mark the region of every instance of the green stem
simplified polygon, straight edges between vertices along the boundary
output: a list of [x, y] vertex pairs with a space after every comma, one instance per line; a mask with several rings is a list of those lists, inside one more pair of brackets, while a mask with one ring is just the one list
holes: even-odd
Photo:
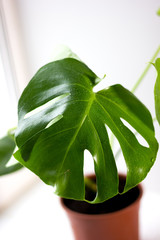
[[152, 57], [150, 61], [147, 65], [143, 72], [134, 86], [131, 91], [134, 93], [135, 91], [138, 87], [146, 75], [151, 66], [151, 64], [156, 58], [160, 51], [160, 47], [159, 45], [156, 51]]

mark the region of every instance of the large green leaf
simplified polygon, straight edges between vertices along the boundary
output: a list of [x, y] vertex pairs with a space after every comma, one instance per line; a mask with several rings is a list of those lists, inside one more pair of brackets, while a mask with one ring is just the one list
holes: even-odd
[[[154, 130], [151, 115], [144, 105], [130, 92], [120, 85], [115, 85], [95, 93], [93, 88], [99, 80], [97, 77], [86, 65], [79, 61], [71, 58], [61, 60], [50, 63], [40, 69], [30, 82], [24, 91], [19, 101], [19, 122], [16, 134], [16, 141], [19, 148], [14, 157], [41, 178], [46, 183], [55, 186], [55, 191], [61, 197], [85, 200], [85, 191], [83, 170], [84, 158], [84, 150], [86, 149], [92, 154], [94, 163], [97, 183], [97, 195], [92, 203], [100, 202], [112, 197], [118, 193], [118, 175], [115, 161], [110, 144], [107, 131], [107, 127], [111, 130], [118, 140], [122, 149], [128, 170], [126, 183], [124, 192], [131, 188], [143, 180], [155, 161], [158, 145], [154, 135]], [[143, 137], [147, 143], [147, 147], [141, 144], [131, 130], [127, 126], [126, 121]]]
[[9, 165], [9, 162], [11, 162], [11, 159], [14, 152], [16, 145], [13, 136], [12, 136], [9, 134], [7, 135], [1, 139], [0, 140], [0, 176], [11, 173], [18, 170], [24, 166], [22, 165], [18, 162], [11, 165]]
[[155, 102], [156, 117], [160, 125], [160, 58], [158, 58], [155, 63], [154, 65], [157, 71], [157, 77], [154, 90]]

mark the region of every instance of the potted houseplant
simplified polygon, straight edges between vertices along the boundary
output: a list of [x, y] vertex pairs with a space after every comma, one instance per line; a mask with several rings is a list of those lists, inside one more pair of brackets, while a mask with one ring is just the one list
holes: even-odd
[[[15, 132], [15, 141], [18, 149], [13, 155], [20, 163], [12, 170], [16, 170], [16, 167], [25, 166], [37, 175], [46, 183], [55, 187], [55, 193], [61, 197], [63, 206], [70, 208], [69, 212], [73, 218], [72, 224], [75, 231], [78, 225], [79, 233], [75, 233], [76, 239], [98, 239], [96, 234], [101, 239], [123, 239], [138, 239], [138, 230], [131, 231], [132, 226], [138, 227], [138, 213], [133, 210], [134, 205], [138, 211], [139, 203], [138, 199], [142, 196], [141, 187], [136, 187], [145, 177], [155, 162], [158, 146], [155, 136], [151, 114], [143, 104], [128, 90], [119, 84], [111, 86], [98, 92], [94, 92], [94, 87], [99, 83], [101, 79], [81, 61], [71, 54], [70, 57], [57, 60], [46, 65], [39, 70], [31, 80], [20, 97], [18, 107], [18, 126]], [[108, 134], [108, 128], [118, 140], [127, 166], [127, 175], [119, 177], [114, 156]], [[88, 178], [84, 178], [83, 170], [84, 158], [84, 150], [87, 150], [92, 154], [94, 163], [95, 175]], [[102, 235], [102, 220], [105, 215], [109, 216], [104, 225], [107, 232], [105, 236]], [[92, 224], [97, 217], [101, 225], [92, 226], [89, 221], [91, 214], [93, 217]], [[101, 205], [108, 209], [106, 214], [98, 214], [100, 210], [96, 210], [95, 206], [99, 209]], [[75, 216], [78, 215], [84, 228], [83, 234]], [[143, 139], [143, 143], [140, 143], [135, 133], [136, 131]], [[126, 198], [130, 198], [131, 210], [129, 210], [128, 201], [125, 209]], [[109, 231], [111, 222], [114, 222], [114, 230]], [[117, 207], [117, 202], [121, 202], [121, 206], [113, 210], [113, 206]], [[127, 215], [127, 223], [122, 223], [125, 215]], [[133, 220], [128, 213], [130, 211], [134, 213]], [[85, 208], [89, 208], [89, 212], [82, 214]], [[116, 226], [121, 226], [120, 230], [115, 229]], [[118, 237], [112, 234], [118, 232]], [[81, 215], [85, 216], [83, 222]], [[86, 232], [88, 227], [90, 235]], [[76, 215], [76, 211], [81, 212]], [[85, 226], [89, 222], [89, 227]], [[117, 219], [120, 214], [120, 220]], [[92, 233], [95, 228], [96, 232]], [[130, 232], [131, 236], [127, 236]]]

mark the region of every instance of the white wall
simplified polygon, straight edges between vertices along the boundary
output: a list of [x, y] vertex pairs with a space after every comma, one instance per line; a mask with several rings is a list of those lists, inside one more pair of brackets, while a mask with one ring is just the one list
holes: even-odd
[[[160, 43], [160, 17], [156, 16], [156, 12], [160, 6], [159, 0], [137, 0], [133, 1], [125, 0], [118, 1], [114, 0], [80, 0], [82, 1], [70, 0], [14, 0], [18, 8], [19, 19], [29, 68], [30, 70], [30, 78], [38, 69], [38, 68], [52, 60], [53, 51], [57, 44], [64, 44], [69, 46], [95, 73], [101, 77], [105, 74], [107, 75], [105, 86], [113, 84], [118, 82], [131, 89], [134, 84], [151, 58]], [[138, 97], [144, 101], [154, 115], [154, 107], [153, 90], [156, 74], [155, 70], [153, 66], [137, 93]], [[156, 180], [160, 181], [160, 163], [158, 158], [157, 162], [147, 180], [147, 186], [160, 191], [159, 183], [155, 184]]]
[[82, 1], [70, 0], [67, 1], [63, 0], [16, 0], [19, 10], [19, 16], [24, 38], [28, 59], [31, 69], [31, 75], [42, 65], [51, 60], [54, 47], [60, 43], [68, 45], [74, 51], [98, 74], [102, 76], [105, 72], [111, 81], [120, 81], [131, 87], [139, 75], [159, 44], [160, 38], [159, 28], [160, 26], [160, 18], [155, 14], [160, 4], [158, 0], [137, 0], [133, 1], [125, 0], [118, 1], [112, 0], [80, 0]]
[[[127, 88], [131, 89], [160, 43], [160, 17], [155, 13], [160, 6], [159, 0], [137, 0], [133, 1], [125, 0], [118, 1], [114, 0], [80, 0], [82, 1], [70, 0], [67, 1], [63, 0], [15, 0], [18, 8], [20, 22], [30, 73], [30, 79], [38, 68], [52, 60], [54, 49], [58, 44], [64, 44], [70, 47], [73, 51], [77, 53], [80, 57], [95, 73], [101, 77], [105, 74], [107, 75], [105, 86], [120, 82]], [[145, 99], [147, 106], [153, 109], [153, 97], [151, 102], [148, 96], [151, 92], [156, 74], [154, 68], [151, 68], [152, 74], [148, 74], [144, 84], [141, 89], [137, 93], [142, 100]], [[145, 86], [145, 91], [142, 92], [143, 86]]]

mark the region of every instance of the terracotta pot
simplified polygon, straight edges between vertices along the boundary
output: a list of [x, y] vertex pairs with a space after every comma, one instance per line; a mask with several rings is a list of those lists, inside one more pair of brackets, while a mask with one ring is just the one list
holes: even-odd
[[[76, 240], [133, 240], [139, 240], [139, 212], [140, 200], [142, 196], [142, 188], [140, 184], [135, 188], [134, 188], [137, 195], [134, 198], [132, 203], [125, 207], [124, 205], [121, 209], [114, 211], [112, 208], [111, 212], [100, 214], [84, 213], [80, 213], [80, 210], [78, 209], [79, 213], [74, 210], [68, 208], [68, 201], [77, 201], [73, 200], [61, 199], [61, 204], [65, 210], [70, 221], [73, 231]], [[125, 194], [125, 198], [128, 198], [128, 194]], [[113, 199], [110, 200], [110, 204]], [[124, 200], [124, 195], [123, 198]], [[94, 204], [89, 204], [92, 205]]]

